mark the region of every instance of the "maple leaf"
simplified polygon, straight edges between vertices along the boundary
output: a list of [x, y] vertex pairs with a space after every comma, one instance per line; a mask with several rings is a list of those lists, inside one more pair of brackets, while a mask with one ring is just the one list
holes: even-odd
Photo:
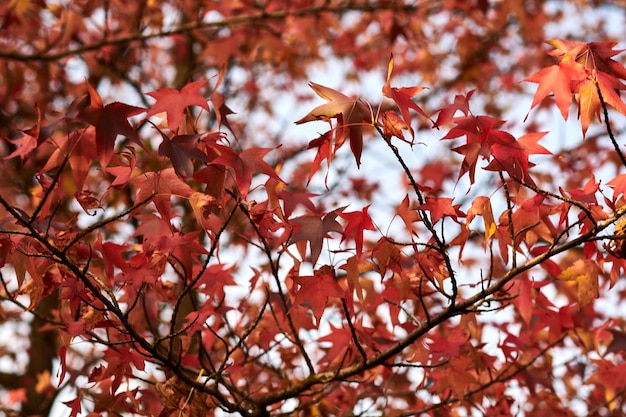
[[551, 93], [553, 93], [556, 103], [564, 119], [567, 120], [569, 111], [569, 107], [572, 101], [572, 91], [571, 87], [572, 75], [577, 72], [572, 71], [571, 65], [563, 64], [557, 64], [541, 70], [531, 75], [524, 80], [539, 84], [531, 105], [531, 110], [536, 106], [546, 97]]
[[397, 211], [398, 216], [401, 218], [408, 230], [414, 230], [413, 222], [414, 223], [421, 220], [419, 213], [416, 209], [410, 207], [410, 201], [408, 195], [405, 196], [398, 208]]
[[383, 128], [383, 135], [386, 140], [390, 140], [392, 136], [394, 136], [401, 140], [410, 143], [412, 143], [405, 140], [402, 130], [411, 130], [410, 126], [408, 126], [404, 120], [399, 117], [395, 111], [388, 111], [383, 114], [382, 118]]
[[106, 172], [114, 176], [115, 176], [115, 180], [111, 183], [110, 187], [116, 187], [120, 188], [126, 185], [131, 177], [135, 170], [136, 160], [136, 154], [134, 148], [128, 146], [127, 151], [119, 153], [118, 157], [122, 163], [122, 158], [127, 161], [128, 165], [111, 166], [106, 168]]
[[449, 217], [458, 222], [458, 217], [465, 217], [465, 214], [460, 209], [461, 204], [452, 205], [453, 198], [439, 198], [427, 197], [425, 203], [420, 206], [420, 210], [430, 211], [431, 217], [433, 225], [445, 216]]
[[577, 298], [581, 307], [583, 307], [590, 303], [594, 298], [598, 297], [598, 278], [599, 272], [597, 263], [589, 259], [577, 259], [571, 266], [564, 270], [558, 278], [560, 280], [576, 282], [578, 293]]
[[[291, 243], [296, 243], [302, 241], [309, 241], [311, 250], [311, 261], [314, 265], [320, 257], [324, 238], [328, 237], [328, 233], [333, 232], [341, 233], [343, 230], [341, 225], [335, 220], [341, 209], [337, 209], [323, 216], [317, 215], [307, 215], [288, 220], [294, 227], [294, 232], [291, 239]], [[302, 254], [304, 259], [304, 254]]]
[[619, 196], [622, 195], [626, 196], [626, 174], [619, 174], [614, 178], [606, 184], [614, 189], [613, 194], [613, 201], [616, 201]]
[[209, 110], [207, 100], [197, 91], [206, 84], [206, 80], [198, 80], [200, 81], [191, 82], [184, 86], [180, 91], [170, 88], [164, 88], [146, 94], [156, 99], [156, 103], [148, 110], [146, 117], [147, 118], [156, 114], [165, 112], [167, 116], [168, 126], [171, 131], [176, 132], [183, 121], [186, 108], [190, 106], [198, 106], [204, 109], [208, 112]]
[[316, 322], [319, 324], [327, 302], [328, 297], [344, 298], [344, 292], [337, 282], [335, 276], [334, 269], [329, 266], [324, 266], [313, 272], [314, 276], [292, 276], [291, 278], [296, 285], [295, 292], [294, 306], [302, 305], [311, 308], [313, 315], [316, 319]]
[[492, 161], [484, 168], [485, 170], [500, 171], [506, 170], [511, 177], [534, 186], [535, 184], [529, 174], [529, 168], [533, 165], [529, 161], [529, 152], [549, 153], [546, 149], [540, 146], [536, 143], [543, 135], [539, 134], [528, 138], [524, 138], [524, 142], [517, 141], [513, 136], [506, 132], [500, 131], [492, 131], [489, 136], [491, 144], [489, 151], [491, 155]]
[[579, 114], [584, 137], [593, 116], [599, 117], [602, 106], [598, 90], [600, 90], [605, 103], [626, 115], [626, 106], [619, 96], [619, 90], [626, 89], [625, 85], [617, 79], [626, 77], [626, 68], [610, 58], [621, 52], [612, 49], [616, 44], [612, 42], [602, 43], [586, 43], [556, 39], [547, 42], [555, 48], [550, 54], [559, 58], [561, 62], [548, 68], [543, 69], [527, 78], [526, 81], [537, 82], [539, 86], [532, 104], [531, 109], [547, 96], [550, 92], [554, 93], [557, 105], [566, 120], [572, 92], [579, 106]]
[[43, 125], [42, 124], [42, 116], [40, 107], [36, 104], [35, 109], [37, 113], [37, 122], [35, 126], [23, 131], [24, 135], [20, 138], [12, 140], [10, 141], [18, 148], [10, 154], [4, 157], [4, 159], [10, 159], [18, 156], [23, 160], [29, 155], [31, 151], [35, 149], [51, 136], [57, 128], [62, 119]]
[[466, 220], [466, 226], [467, 228], [476, 215], [479, 215], [483, 217], [483, 221], [485, 233], [485, 249], [487, 248], [490, 238], [495, 234], [497, 227], [494, 218], [491, 201], [487, 196], [479, 196], [472, 201], [472, 207], [468, 210]]
[[368, 213], [369, 205], [364, 207], [361, 211], [357, 211], [344, 213], [340, 213], [339, 216], [348, 222], [345, 228], [342, 238], [342, 242], [348, 239], [354, 239], [356, 246], [356, 253], [360, 254], [363, 248], [364, 230], [376, 230], [371, 218]]
[[466, 144], [453, 148], [452, 150], [463, 155], [464, 159], [462, 163], [458, 178], [460, 179], [465, 173], [469, 173], [470, 183], [474, 183], [476, 165], [479, 156], [486, 158], [490, 157], [491, 153], [490, 147], [498, 139], [492, 135], [498, 135], [496, 128], [504, 124], [504, 121], [487, 116], [463, 116], [452, 119], [455, 125], [441, 140], [445, 140], [465, 136], [466, 140]]
[[192, 177], [194, 173], [193, 159], [199, 160], [208, 163], [209, 159], [207, 155], [200, 151], [197, 147], [198, 141], [204, 134], [184, 135], [176, 135], [171, 138], [160, 130], [155, 126], [162, 136], [163, 140], [160, 145], [158, 151], [159, 156], [164, 156], [169, 157], [176, 172], [180, 177], [185, 178]]
[[219, 299], [223, 299], [225, 292], [225, 288], [223, 287], [237, 285], [233, 278], [232, 274], [234, 267], [221, 264], [214, 264], [208, 266], [204, 271], [198, 281], [197, 285], [200, 291], [211, 296], [215, 296]]
[[330, 348], [324, 349], [326, 352], [322, 359], [322, 363], [332, 364], [333, 362], [338, 360], [345, 361], [352, 347], [352, 343], [353, 335], [349, 330], [341, 328], [337, 328], [330, 323], [331, 332], [327, 335], [319, 339], [320, 342], [326, 342], [331, 344]]
[[518, 310], [520, 315], [526, 324], [526, 325], [530, 325], [533, 311], [534, 301], [536, 297], [537, 290], [534, 286], [534, 283], [529, 279], [526, 278], [514, 281], [515, 288], [517, 286], [517, 296], [514, 303]]
[[518, 138], [517, 141], [525, 150], [527, 154], [542, 154], [551, 155], [552, 153], [544, 147], [538, 144], [538, 141], [542, 139], [548, 132], [533, 132], [524, 135]]
[[[584, 186], [582, 189], [575, 189], [567, 190], [567, 192], [572, 199], [585, 203], [590, 204], [596, 204], [597, 202], [596, 193], [599, 189], [600, 183], [596, 182], [593, 176]], [[558, 187], [562, 195], [566, 196], [566, 194], [562, 187]]]
[[153, 172], [147, 172], [132, 179], [131, 183], [139, 187], [139, 190], [136, 197], [140, 202], [153, 194], [169, 196], [174, 195], [186, 198], [189, 198], [194, 192], [189, 185], [188, 185], [177, 176], [173, 168], [166, 168], [162, 170]]
[[[278, 195], [279, 198], [283, 201], [284, 209], [284, 215], [288, 217], [291, 216], [297, 206], [302, 206], [306, 207], [309, 211], [314, 212], [316, 209], [315, 204], [311, 201], [311, 197], [315, 197], [319, 195], [311, 193], [306, 192], [302, 193], [292, 193], [290, 190], [282, 189]], [[284, 185], [283, 182], [279, 184]]]
[[613, 353], [626, 352], [626, 333], [620, 330], [616, 329], [609, 329], [608, 332], [610, 332], [612, 336], [611, 341], [607, 347], [607, 353]]
[[94, 126], [96, 131], [96, 149], [102, 166], [105, 167], [111, 159], [114, 150], [115, 142], [117, 135], [122, 135], [143, 147], [135, 129], [129, 123], [128, 118], [145, 112], [146, 109], [118, 102], [103, 105], [102, 99], [95, 89], [88, 83], [89, 100], [90, 102], [89, 106], [79, 112], [78, 118]]
[[363, 134], [362, 130], [363, 126], [371, 117], [364, 103], [359, 98], [352, 98], [330, 88], [309, 81], [309, 86], [314, 90], [317, 95], [329, 102], [315, 108], [302, 118], [294, 123], [299, 124], [317, 120], [328, 121], [333, 118], [337, 119], [337, 123], [335, 141], [335, 151], [341, 147], [345, 141], [347, 135], [349, 137], [351, 150], [359, 167], [363, 145]]
[[438, 115], [433, 127], [437, 128], [451, 121], [456, 111], [461, 111], [466, 117], [469, 113], [469, 101], [475, 90], [471, 90], [465, 95], [456, 95], [453, 103], [445, 106], [439, 109]]
[[75, 184], [76, 190], [82, 190], [87, 175], [93, 161], [98, 159], [96, 139], [97, 133], [93, 127], [89, 127], [84, 130], [70, 132], [70, 134], [61, 138], [55, 140], [55, 144], [58, 148], [50, 156], [44, 167], [41, 170], [41, 172], [48, 172], [62, 165], [65, 159], [69, 154], [69, 164], [72, 169], [71, 173]]
[[579, 112], [583, 133], [585, 134], [594, 116], [600, 119], [600, 114], [602, 110], [602, 104], [597, 91], [598, 87], [602, 94], [602, 100], [609, 106], [626, 115], [626, 106], [619, 96], [618, 91], [626, 89], [626, 85], [620, 82], [615, 78], [607, 74], [600, 71], [593, 71], [593, 74], [587, 79], [577, 84], [576, 89], [576, 96], [579, 102]]
[[74, 399], [69, 401], [64, 401], [63, 404], [70, 408], [70, 417], [77, 417], [82, 411], [81, 401], [80, 397], [78, 397]]
[[383, 95], [393, 100], [399, 108], [406, 126], [413, 138], [414, 136], [414, 131], [411, 125], [411, 118], [409, 109], [413, 109], [421, 115], [433, 122], [430, 118], [411, 98], [424, 89], [425, 88], [420, 86], [408, 87], [400, 87], [402, 88], [391, 87], [391, 77], [393, 70], [394, 63], [393, 56], [391, 56], [388, 66], [387, 77], [386, 82], [382, 89]]
[[225, 99], [223, 95], [217, 91], [224, 78], [226, 71], [226, 65], [222, 65], [219, 72], [218, 79], [212, 92], [210, 98], [210, 100], [215, 110], [215, 115], [218, 126], [218, 131], [222, 125], [226, 126], [232, 133], [233, 131], [227, 119], [227, 115], [235, 114], [225, 103]]
[[307, 182], [307, 186], [309, 184], [313, 176], [317, 171], [322, 161], [327, 160], [327, 170], [324, 183], [327, 187], [328, 174], [332, 157], [332, 132], [328, 131], [310, 142], [307, 149], [311, 149], [317, 146], [318, 150], [312, 163]]
[[230, 147], [215, 145], [222, 154], [211, 161], [211, 165], [222, 165], [232, 168], [236, 183], [241, 196], [245, 199], [250, 189], [253, 174], [259, 173], [264, 174], [281, 182], [283, 182], [279, 177], [276, 172], [263, 158], [266, 154], [275, 148], [255, 148], [244, 150], [238, 154]]

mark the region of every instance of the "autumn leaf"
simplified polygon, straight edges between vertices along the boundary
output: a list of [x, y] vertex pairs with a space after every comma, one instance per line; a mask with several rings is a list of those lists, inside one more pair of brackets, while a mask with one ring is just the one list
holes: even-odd
[[468, 115], [470, 110], [469, 107], [469, 101], [475, 90], [471, 90], [465, 95], [456, 94], [453, 104], [446, 105], [440, 108], [438, 114], [437, 119], [432, 127], [437, 128], [449, 122], [453, 119], [454, 115], [457, 111], [461, 111], [465, 117]]
[[158, 154], [161, 156], [169, 157], [176, 172], [181, 178], [188, 178], [193, 176], [194, 172], [193, 159], [209, 163], [209, 157], [198, 149], [198, 140], [203, 136], [202, 134], [188, 135], [176, 135], [171, 138], [156, 127], [163, 139], [159, 147]]
[[581, 307], [584, 307], [598, 297], [598, 279], [599, 271], [596, 263], [588, 259], [577, 259], [571, 266], [564, 270], [558, 278], [559, 280], [575, 282], [577, 286], [578, 293], [578, 301]]
[[48, 139], [54, 133], [58, 126], [63, 121], [60, 119], [44, 125], [40, 107], [36, 104], [35, 109], [37, 113], [37, 122], [35, 126], [23, 131], [23, 136], [10, 141], [18, 148], [3, 158], [5, 159], [10, 159], [18, 156], [23, 160], [35, 149]]
[[487, 196], [479, 196], [473, 200], [472, 207], [468, 210], [466, 220], [466, 228], [477, 215], [483, 216], [483, 221], [485, 233], [485, 248], [487, 248], [489, 241], [496, 231], [497, 227], [494, 218], [491, 201]]
[[613, 194], [613, 200], [616, 201], [619, 196], [622, 195], [626, 196], [626, 174], [619, 174], [614, 178], [606, 184], [614, 189]]
[[[342, 209], [337, 209], [323, 216], [315, 215], [310, 215], [302, 216], [288, 220], [294, 227], [294, 232], [290, 242], [295, 243], [302, 241], [308, 241], [310, 245], [311, 255], [311, 261], [314, 265], [320, 257], [324, 238], [328, 237], [330, 232], [341, 233], [343, 230], [341, 226], [335, 219]], [[304, 259], [304, 254], [300, 254], [302, 255]]]
[[533, 108], [550, 93], [554, 94], [557, 105], [564, 119], [567, 119], [568, 111], [571, 101], [572, 93], [579, 106], [579, 115], [584, 136], [594, 116], [599, 118], [602, 108], [601, 98], [598, 94], [598, 88], [602, 95], [602, 100], [609, 106], [626, 115], [626, 105], [619, 96], [619, 91], [626, 89], [626, 85], [618, 80], [626, 78], [626, 68], [611, 58], [622, 51], [612, 50], [616, 44], [612, 42], [588, 43], [555, 39], [547, 42], [555, 48], [550, 54], [559, 58], [560, 63], [543, 69], [527, 78], [526, 81], [540, 83], [530, 109]]
[[159, 195], [163, 195], [168, 197], [172, 195], [188, 198], [195, 192], [184, 182], [177, 176], [173, 168], [167, 168], [160, 171], [152, 172], [147, 172], [132, 179], [131, 183], [139, 188], [136, 198], [141, 201], [154, 194]]
[[317, 148], [318, 149], [310, 169], [307, 184], [310, 183], [313, 176], [317, 171], [321, 163], [325, 160], [327, 161], [327, 171], [324, 183], [327, 185], [329, 171], [333, 153], [332, 146], [332, 132], [330, 131], [309, 142], [307, 149]]
[[497, 128], [504, 124], [504, 121], [488, 116], [471, 116], [465, 116], [457, 117], [452, 120], [455, 124], [450, 130], [441, 140], [447, 140], [465, 136], [466, 140], [465, 144], [454, 148], [452, 150], [464, 156], [458, 178], [460, 179], [465, 173], [469, 173], [470, 183], [474, 184], [475, 173], [477, 162], [480, 155], [487, 160], [491, 155], [491, 146], [499, 140], [499, 137], [506, 135], [511, 136], [510, 134], [497, 130]]
[[70, 417], [77, 417], [82, 411], [81, 400], [78, 396], [77, 398], [68, 401], [64, 401], [63, 404], [70, 408]]
[[219, 204], [215, 198], [208, 194], [197, 192], [193, 192], [189, 198], [189, 201], [197, 221], [204, 229], [217, 232], [213, 226], [215, 225], [211, 222], [216, 220], [212, 212], [219, 207]]
[[335, 139], [335, 148], [333, 152], [340, 148], [348, 135], [350, 140], [350, 147], [355, 158], [358, 167], [360, 162], [363, 145], [363, 134], [362, 129], [364, 124], [369, 121], [370, 114], [367, 108], [361, 100], [357, 98], [351, 98], [330, 88], [312, 82], [308, 83], [318, 96], [328, 101], [328, 103], [318, 106], [302, 118], [294, 123], [299, 124], [317, 120], [328, 121], [333, 118], [337, 119]]
[[[585, 203], [590, 204], [596, 204], [597, 202], [596, 194], [600, 188], [600, 184], [594, 180], [596, 178], [592, 178], [586, 182], [583, 188], [579, 189], [575, 189], [567, 190], [567, 194], [569, 194], [569, 198]], [[567, 196], [565, 191], [560, 187], [559, 188], [562, 195]]]
[[382, 118], [383, 128], [383, 134], [386, 139], [390, 140], [393, 135], [401, 140], [406, 142], [402, 130], [411, 130], [410, 128], [403, 119], [401, 119], [395, 111], [388, 111], [383, 114]]
[[69, 154], [69, 164], [72, 169], [71, 173], [75, 184], [76, 191], [81, 191], [92, 164], [98, 157], [103, 155], [97, 153], [97, 133], [93, 127], [89, 127], [81, 131], [75, 131], [55, 141], [57, 148], [50, 156], [41, 171], [48, 172], [62, 165], [65, 159]]
[[197, 91], [206, 84], [206, 80], [198, 80], [200, 81], [191, 82], [184, 86], [180, 91], [170, 88], [164, 88], [146, 94], [156, 99], [156, 102], [147, 112], [146, 118], [150, 117], [159, 113], [166, 113], [168, 123], [168, 127], [171, 131], [176, 132], [184, 119], [184, 114], [187, 107], [194, 106], [198, 106], [209, 112], [207, 100]]
[[291, 278], [296, 285], [294, 290], [295, 294], [295, 298], [293, 302], [294, 306], [298, 305], [302, 305], [310, 308], [318, 324], [319, 324], [327, 302], [328, 297], [344, 298], [344, 291], [336, 281], [334, 271], [331, 266], [324, 266], [315, 271], [313, 276], [296, 276]]
[[273, 148], [253, 148], [244, 150], [239, 153], [229, 147], [216, 145], [216, 149], [222, 154], [211, 161], [211, 165], [223, 165], [231, 168], [239, 191], [244, 199], [248, 194], [252, 181], [253, 175], [259, 173], [282, 182], [276, 172], [263, 158], [266, 154], [273, 150]]
[[225, 104], [225, 96], [217, 91], [223, 80], [226, 73], [226, 66], [222, 65], [220, 69], [216, 83], [210, 97], [210, 100], [215, 110], [215, 116], [217, 121], [218, 127], [218, 131], [222, 125], [226, 126], [230, 131], [234, 133], [228, 121], [227, 116], [235, 113]]
[[[316, 207], [314, 203], [311, 198], [319, 196], [317, 194], [305, 192], [303, 193], [294, 193], [287, 189], [283, 189], [279, 192], [278, 196], [283, 202], [283, 206], [284, 215], [288, 217], [292, 215], [297, 206], [301, 206], [306, 208], [311, 212], [316, 211]], [[283, 186], [285, 184], [279, 183]], [[336, 212], [337, 210], [332, 211]]]
[[414, 135], [414, 131], [411, 125], [411, 118], [409, 109], [415, 110], [416, 112], [434, 123], [430, 118], [411, 98], [424, 89], [425, 88], [420, 86], [410, 87], [400, 87], [402, 88], [391, 87], [391, 77], [393, 70], [394, 60], [392, 55], [388, 64], [388, 68], [386, 82], [382, 89], [382, 92], [384, 96], [394, 101], [399, 108], [406, 127], [409, 131], [413, 139]]
[[397, 212], [398, 216], [401, 218], [408, 230], [414, 231], [415, 228], [413, 224], [416, 222], [421, 221], [421, 217], [417, 209], [410, 207], [410, 203], [409, 196], [405, 194], [405, 196], [401, 203], [398, 207]]
[[465, 217], [465, 214], [460, 209], [461, 204], [452, 205], [453, 198], [439, 198], [427, 197], [425, 203], [420, 206], [420, 210], [428, 211], [431, 215], [431, 222], [434, 224], [444, 217], [449, 217], [458, 222], [458, 217]]
[[364, 230], [376, 230], [371, 218], [368, 213], [369, 205], [360, 211], [348, 212], [339, 214], [340, 217], [347, 221], [342, 238], [342, 242], [348, 239], [354, 240], [356, 245], [356, 253], [360, 254], [363, 248]]
[[615, 78], [607, 74], [600, 71], [595, 71], [592, 77], [581, 82], [577, 85], [577, 95], [579, 102], [579, 111], [583, 134], [585, 134], [590, 124], [593, 117], [600, 119], [600, 115], [603, 110], [601, 101], [597, 91], [599, 87], [601, 93], [603, 102], [626, 116], [626, 105], [619, 96], [619, 90], [625, 90], [626, 86]]
[[531, 105], [531, 110], [535, 107], [545, 98], [552, 93], [563, 118], [567, 120], [570, 106], [572, 101], [572, 91], [571, 86], [572, 76], [577, 71], [572, 71], [571, 66], [564, 64], [558, 64], [541, 70], [524, 79], [527, 81], [539, 84]]
[[[109, 166], [106, 168], [106, 172], [114, 176], [115, 180], [111, 183], [111, 187], [122, 187], [126, 185], [135, 171], [136, 161], [136, 154], [134, 148], [130, 147], [125, 151], [121, 152], [117, 155], [121, 163], [119, 166]], [[124, 164], [124, 159], [129, 164], [127, 165]]]
[[143, 146], [139, 138], [135, 129], [129, 123], [128, 118], [145, 112], [145, 109], [118, 102], [103, 105], [102, 99], [95, 89], [89, 83], [87, 84], [89, 95], [89, 106], [79, 112], [78, 118], [94, 126], [96, 131], [96, 149], [100, 162], [103, 167], [107, 166], [113, 154], [116, 137], [121, 134], [141, 146]]

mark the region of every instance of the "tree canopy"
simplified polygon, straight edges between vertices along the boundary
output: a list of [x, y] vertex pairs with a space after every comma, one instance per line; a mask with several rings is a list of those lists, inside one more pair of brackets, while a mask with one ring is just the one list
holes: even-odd
[[618, 416], [624, 414], [626, 336], [624, 306], [626, 156], [624, 146], [626, 71], [620, 49], [624, 26], [620, 2], [448, 0], [422, 1], [356, 0], [128, 1], [110, 0], [11, 0], [0, 5], [0, 168], [0, 409], [8, 416], [430, 416]]

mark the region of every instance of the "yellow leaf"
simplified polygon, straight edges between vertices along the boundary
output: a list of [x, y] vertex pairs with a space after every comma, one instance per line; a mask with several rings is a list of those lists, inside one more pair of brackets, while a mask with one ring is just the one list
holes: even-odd
[[34, 8], [32, 0], [12, 0], [9, 6], [9, 10], [14, 10], [20, 19], [24, 17], [24, 15], [30, 11]]
[[565, 281], [572, 281], [576, 282], [578, 291], [577, 294], [578, 301], [581, 307], [585, 306], [598, 296], [598, 275], [599, 273], [597, 264], [590, 260], [577, 259], [569, 268], [564, 270], [558, 278], [559, 279]]
[[189, 200], [196, 219], [200, 225], [206, 229], [211, 229], [210, 224], [208, 220], [211, 215], [213, 211], [217, 209], [219, 205], [214, 197], [210, 196], [210, 195], [198, 192], [194, 192], [190, 197]]

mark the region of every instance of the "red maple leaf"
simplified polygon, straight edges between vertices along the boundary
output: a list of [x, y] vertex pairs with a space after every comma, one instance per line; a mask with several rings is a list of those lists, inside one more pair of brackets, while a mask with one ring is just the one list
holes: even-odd
[[191, 187], [181, 180], [176, 174], [174, 168], [167, 168], [160, 171], [152, 172], [147, 172], [132, 179], [130, 182], [139, 187], [136, 199], [141, 201], [153, 194], [169, 196], [173, 195], [188, 198], [194, 193]]
[[168, 126], [171, 131], [176, 132], [184, 119], [184, 113], [187, 107], [192, 106], [198, 106], [204, 109], [208, 112], [209, 110], [207, 100], [197, 91], [207, 83], [204, 79], [199, 81], [191, 82], [184, 86], [180, 91], [170, 88], [164, 88], [146, 94], [158, 100], [147, 113], [146, 118], [159, 113], [165, 112], [167, 116]]
[[408, 230], [411, 230], [414, 234], [415, 232], [413, 223], [421, 221], [421, 217], [416, 209], [410, 207], [410, 200], [407, 194], [404, 198], [398, 207], [397, 212], [398, 216], [401, 218]]
[[529, 76], [524, 80], [531, 82], [538, 83], [539, 85], [531, 105], [531, 110], [537, 105], [546, 97], [551, 93], [554, 95], [556, 103], [564, 119], [567, 120], [570, 105], [572, 101], [572, 92], [571, 85], [572, 75], [577, 72], [574, 71], [571, 64], [558, 64], [541, 70]]
[[92, 162], [98, 158], [98, 155], [102, 156], [102, 154], [97, 154], [97, 130], [95, 133], [93, 127], [89, 127], [81, 131], [74, 131], [64, 137], [55, 140], [55, 145], [59, 147], [54, 151], [40, 172], [47, 172], [61, 165], [68, 154], [69, 156], [69, 163], [72, 170], [72, 175], [77, 190], [82, 190], [86, 178]]
[[[593, 176], [584, 186], [582, 189], [571, 189], [566, 191], [572, 199], [589, 204], [597, 204], [597, 200], [596, 193], [599, 191], [600, 183], [596, 182]], [[562, 187], [558, 187], [562, 195], [567, 196], [565, 192]]]
[[235, 114], [225, 103], [225, 99], [223, 94], [217, 92], [217, 90], [224, 78], [226, 71], [226, 66], [222, 64], [218, 77], [218, 79], [210, 97], [210, 100], [215, 110], [215, 115], [218, 126], [218, 131], [222, 125], [226, 126], [230, 131], [234, 133], [227, 119], [227, 115]]
[[471, 90], [465, 95], [456, 95], [453, 103], [442, 107], [439, 111], [438, 115], [433, 127], [438, 127], [442, 125], [447, 123], [452, 120], [455, 113], [459, 110], [466, 116], [469, 114], [469, 101], [475, 90]]
[[162, 135], [163, 140], [159, 147], [158, 152], [159, 156], [164, 156], [169, 157], [176, 172], [181, 178], [188, 178], [193, 176], [194, 172], [193, 160], [199, 160], [208, 163], [209, 159], [207, 155], [200, 151], [197, 147], [199, 139], [203, 136], [202, 134], [186, 135], [176, 135], [171, 138], [156, 127]]
[[[136, 154], [134, 148], [128, 147], [126, 151], [120, 152], [117, 156], [122, 164], [115, 166], [111, 166], [106, 168], [106, 172], [114, 176], [115, 176], [115, 180], [111, 183], [111, 187], [116, 187], [120, 188], [126, 185], [133, 173], [135, 169], [136, 163]], [[127, 161], [128, 165], [124, 164], [123, 158]]]
[[428, 115], [412, 100], [412, 97], [425, 88], [420, 86], [406, 87], [391, 87], [390, 81], [393, 70], [394, 61], [392, 56], [389, 62], [386, 82], [382, 89], [383, 95], [394, 101], [399, 108], [405, 123], [412, 137], [414, 137], [414, 131], [411, 126], [411, 119], [409, 109], [413, 109], [419, 114], [432, 121]]
[[318, 148], [317, 152], [313, 161], [311, 164], [311, 168], [309, 173], [309, 177], [307, 181], [307, 185], [319, 168], [322, 161], [327, 160], [327, 172], [325, 178], [325, 185], [327, 185], [328, 175], [328, 170], [329, 170], [332, 157], [332, 132], [329, 131], [313, 140], [309, 144], [307, 149]]
[[614, 189], [613, 196], [613, 200], [616, 201], [620, 194], [626, 196], [626, 174], [620, 174], [606, 184]]
[[394, 136], [403, 141], [409, 143], [413, 143], [405, 140], [402, 130], [408, 130], [412, 132], [411, 127], [407, 125], [405, 121], [399, 117], [395, 111], [386, 111], [382, 116], [383, 131], [383, 135], [386, 140], [390, 140], [392, 136]]
[[118, 102], [103, 105], [102, 99], [95, 89], [89, 84], [87, 84], [90, 104], [84, 109], [79, 112], [78, 118], [94, 126], [96, 131], [96, 148], [102, 167], [106, 166], [112, 157], [117, 135], [122, 135], [143, 147], [135, 129], [129, 123], [128, 118], [145, 112], [144, 108], [137, 107]]
[[368, 213], [369, 205], [358, 211], [344, 213], [340, 213], [339, 216], [348, 222], [345, 228], [342, 238], [342, 242], [348, 239], [354, 239], [356, 246], [356, 253], [360, 254], [363, 248], [364, 232], [366, 230], [376, 230], [371, 218]]
[[290, 191], [285, 189], [281, 190], [278, 196], [283, 202], [283, 207], [284, 215], [288, 217], [292, 215], [293, 212], [297, 206], [302, 206], [306, 207], [309, 211], [314, 212], [316, 209], [315, 204], [311, 201], [311, 197], [316, 197], [317, 194], [305, 192], [299, 193], [293, 193]]
[[251, 184], [253, 174], [261, 173], [277, 180], [283, 182], [278, 176], [275, 171], [263, 158], [267, 153], [273, 150], [273, 148], [253, 148], [245, 150], [238, 154], [236, 151], [229, 147], [217, 144], [213, 146], [221, 152], [221, 155], [211, 161], [211, 165], [222, 165], [232, 168], [233, 173], [239, 191], [244, 199], [248, 194]]
[[10, 159], [18, 156], [23, 160], [29, 153], [40, 145], [54, 133], [62, 119], [57, 120], [42, 126], [42, 116], [40, 107], [35, 104], [35, 109], [37, 113], [37, 122], [35, 126], [22, 132], [25, 134], [20, 138], [10, 141], [18, 148], [10, 154], [4, 157], [4, 159]]
[[454, 151], [463, 155], [464, 159], [462, 163], [458, 178], [460, 179], [465, 173], [469, 173], [470, 181], [472, 185], [474, 182], [476, 165], [479, 156], [483, 156], [483, 158], [489, 158], [491, 154], [490, 146], [496, 139], [492, 137], [496, 128], [504, 124], [504, 121], [487, 116], [463, 116], [452, 119], [456, 125], [441, 139], [443, 140], [466, 136], [466, 144], [452, 149]]
[[311, 261], [314, 265], [319, 258], [322, 248], [324, 238], [328, 237], [328, 233], [333, 232], [341, 233], [343, 230], [341, 226], [336, 220], [336, 218], [340, 209], [331, 212], [324, 216], [316, 215], [308, 215], [290, 219], [290, 223], [294, 226], [294, 233], [291, 239], [291, 243], [297, 243], [301, 241], [309, 241], [311, 250]]
[[437, 198], [427, 197], [425, 203], [420, 206], [420, 210], [430, 211], [431, 219], [433, 224], [435, 223], [445, 216], [449, 217], [458, 222], [458, 217], [465, 217], [465, 214], [460, 209], [461, 204], [452, 205], [453, 198]]
[[358, 167], [360, 165], [360, 161], [363, 145], [363, 134], [362, 129], [364, 124], [371, 116], [365, 105], [360, 99], [349, 97], [333, 89], [311, 82], [308, 84], [315, 91], [317, 95], [328, 101], [328, 103], [318, 106], [302, 118], [294, 123], [299, 124], [317, 120], [328, 121], [334, 117], [337, 121], [335, 140], [335, 151], [341, 147], [348, 136], [350, 140], [350, 147], [355, 158]]
[[507, 171], [511, 177], [519, 179], [521, 181], [534, 185], [534, 181], [529, 177], [528, 172], [530, 164], [528, 159], [528, 155], [522, 145], [517, 142], [513, 136], [505, 132], [498, 131], [499, 135], [492, 135], [498, 138], [490, 147], [490, 151], [492, 159], [490, 163], [485, 168], [486, 170], [497, 171]]
[[301, 305], [311, 308], [314, 316], [319, 325], [328, 297], [344, 298], [344, 292], [337, 282], [332, 267], [324, 266], [315, 271], [313, 276], [301, 276], [291, 277], [295, 284], [295, 298], [293, 304], [294, 306]]

